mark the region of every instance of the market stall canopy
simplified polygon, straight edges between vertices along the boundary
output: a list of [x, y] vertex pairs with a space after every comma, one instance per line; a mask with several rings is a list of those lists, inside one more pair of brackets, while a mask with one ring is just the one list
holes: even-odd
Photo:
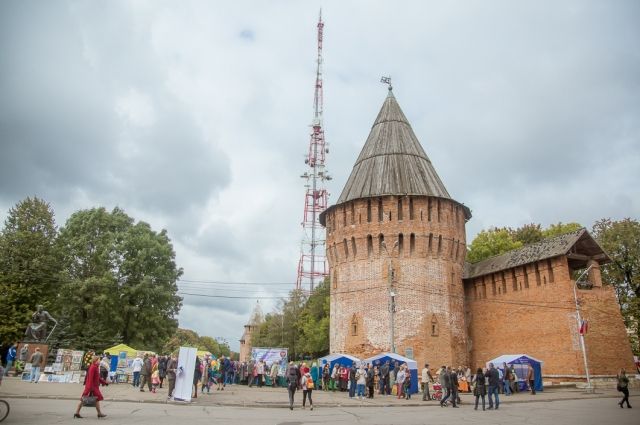
[[392, 366], [396, 360], [400, 365], [403, 363], [407, 364], [410, 372], [411, 378], [411, 393], [414, 394], [418, 392], [418, 377], [417, 362], [407, 357], [405, 357], [396, 353], [383, 352], [368, 358], [364, 360], [366, 363], [370, 363], [375, 366], [376, 365], [380, 366], [388, 360]]
[[515, 368], [519, 380], [525, 380], [528, 367], [527, 365], [531, 364], [535, 375], [534, 384], [536, 391], [543, 391], [542, 370], [542, 365], [544, 362], [526, 354], [505, 354], [507, 355], [502, 355], [491, 360], [486, 363], [487, 368], [489, 367], [489, 363], [493, 363], [495, 367], [502, 370], [504, 362], [509, 366], [513, 365], [520, 366]]
[[120, 352], [125, 352], [127, 353], [127, 357], [130, 357], [135, 358], [137, 354], [140, 350], [135, 349], [125, 344], [119, 344], [117, 345], [102, 351], [104, 352], [108, 352], [109, 354], [118, 356]]
[[326, 356], [322, 357], [318, 359], [318, 364], [323, 367], [325, 363], [329, 364], [331, 370], [336, 363], [340, 365], [350, 367], [355, 362], [357, 366], [361, 361], [361, 359], [351, 355], [340, 353], [333, 353]]

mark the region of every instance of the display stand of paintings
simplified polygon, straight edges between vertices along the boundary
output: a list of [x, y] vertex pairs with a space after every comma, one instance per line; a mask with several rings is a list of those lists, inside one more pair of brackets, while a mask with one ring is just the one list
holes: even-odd
[[58, 349], [54, 363], [45, 369], [45, 373], [41, 375], [40, 382], [71, 383], [75, 383], [80, 382], [81, 372], [80, 370], [84, 352], [82, 351], [63, 349]]

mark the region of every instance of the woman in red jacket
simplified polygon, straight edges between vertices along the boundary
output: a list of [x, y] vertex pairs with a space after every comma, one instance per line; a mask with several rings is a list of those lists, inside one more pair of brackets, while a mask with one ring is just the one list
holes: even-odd
[[[87, 372], [84, 390], [81, 397], [90, 396], [91, 394], [97, 398], [96, 405], [97, 415], [99, 419], [107, 416], [100, 411], [100, 402], [103, 398], [99, 388], [100, 383], [107, 384], [100, 376], [98, 363], [100, 359], [98, 356], [94, 356]], [[81, 398], [73, 418], [82, 418], [80, 411], [82, 407], [82, 398]]]

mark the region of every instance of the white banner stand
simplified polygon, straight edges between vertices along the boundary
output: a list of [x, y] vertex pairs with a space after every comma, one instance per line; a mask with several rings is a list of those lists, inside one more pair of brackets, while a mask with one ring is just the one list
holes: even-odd
[[178, 365], [176, 375], [176, 384], [173, 395], [174, 400], [190, 402], [192, 397], [193, 383], [195, 363], [197, 352], [197, 348], [191, 347], [180, 347], [178, 359]]

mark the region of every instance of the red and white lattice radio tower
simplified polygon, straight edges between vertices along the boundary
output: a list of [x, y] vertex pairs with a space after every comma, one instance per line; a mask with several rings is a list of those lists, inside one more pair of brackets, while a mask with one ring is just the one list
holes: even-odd
[[317, 68], [314, 99], [314, 116], [310, 138], [309, 150], [304, 163], [310, 168], [301, 177], [306, 181], [305, 185], [306, 191], [302, 226], [304, 231], [298, 268], [296, 289], [304, 289], [312, 292], [316, 284], [322, 281], [327, 274], [327, 268], [325, 252], [325, 241], [322, 227], [319, 222], [319, 216], [327, 207], [328, 193], [324, 186], [324, 182], [331, 179], [325, 169], [325, 156], [328, 151], [328, 146], [325, 142], [323, 124], [323, 92], [322, 65], [323, 23], [320, 10], [320, 15], [317, 27]]

